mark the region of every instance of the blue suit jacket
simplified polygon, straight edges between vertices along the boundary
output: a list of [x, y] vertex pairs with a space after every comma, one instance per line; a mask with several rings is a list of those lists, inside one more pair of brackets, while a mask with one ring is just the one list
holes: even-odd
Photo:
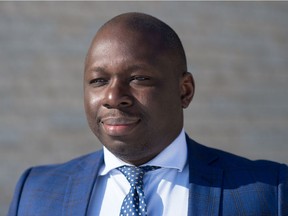
[[[218, 150], [203, 146], [191, 140], [187, 136], [190, 179], [189, 206], [188, 215], [205, 216], [213, 216], [217, 215], [230, 216], [242, 215], [245, 216], [283, 216], [288, 215], [288, 169], [286, 165], [276, 163], [267, 161], [253, 161]], [[86, 214], [93, 187], [100, 167], [103, 162], [103, 150], [82, 157], [60, 165], [44, 166], [29, 169], [22, 176], [18, 183], [14, 197], [12, 201], [8, 215], [15, 216], [81, 216]]]

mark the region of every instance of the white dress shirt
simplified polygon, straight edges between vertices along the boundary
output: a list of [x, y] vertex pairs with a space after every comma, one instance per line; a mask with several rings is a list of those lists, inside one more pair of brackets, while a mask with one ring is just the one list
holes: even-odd
[[[158, 166], [162, 168], [146, 173], [144, 177], [144, 192], [147, 205], [148, 216], [172, 216], [179, 215], [183, 216], [188, 214], [189, 175], [187, 159], [187, 148], [185, 134], [184, 130], [182, 130], [178, 137], [156, 157], [142, 166], [149, 165]], [[116, 157], [104, 147], [104, 163], [100, 170], [98, 178], [95, 184], [89, 207], [88, 216], [115, 216], [119, 215], [121, 206], [124, 199], [130, 189], [130, 184], [123, 174], [115, 168], [124, 165], [129, 165]]]

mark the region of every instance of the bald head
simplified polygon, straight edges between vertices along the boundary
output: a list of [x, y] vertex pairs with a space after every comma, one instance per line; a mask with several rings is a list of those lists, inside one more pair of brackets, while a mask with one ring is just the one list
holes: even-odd
[[134, 34], [141, 35], [144, 43], [153, 47], [157, 48], [158, 55], [169, 55], [176, 68], [182, 73], [187, 71], [187, 66], [185, 52], [181, 42], [178, 36], [174, 30], [169, 26], [165, 23], [158, 19], [152, 16], [146, 14], [133, 12], [135, 13], [127, 13], [119, 15], [113, 18], [104, 24], [99, 30], [94, 38], [88, 54], [98, 38], [108, 31], [109, 31], [109, 37], [114, 35], [121, 38], [121, 33], [119, 36], [119, 29], [128, 31], [131, 33], [130, 36], [125, 35], [125, 38], [122, 40], [131, 40]]
[[147, 162], [157, 155], [177, 137], [183, 128], [183, 108], [187, 108], [193, 97], [194, 91], [194, 83], [192, 75], [187, 72], [185, 54], [181, 43], [176, 33], [165, 23], [151, 16], [138, 13], [128, 13], [117, 16], [103, 25], [94, 38], [86, 59], [84, 78], [84, 97], [85, 109], [90, 128], [108, 150], [122, 160], [137, 166]]

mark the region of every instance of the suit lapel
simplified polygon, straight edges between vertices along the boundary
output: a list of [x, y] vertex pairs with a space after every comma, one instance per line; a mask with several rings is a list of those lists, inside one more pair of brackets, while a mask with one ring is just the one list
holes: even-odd
[[75, 170], [75, 172], [70, 178], [67, 188], [65, 199], [63, 215], [70, 216], [83, 216], [87, 214], [88, 209], [91, 196], [94, 184], [97, 178], [97, 174], [100, 168], [103, 163], [103, 154], [99, 157], [92, 157], [86, 160], [79, 164], [79, 169]]
[[[221, 198], [223, 170], [211, 166], [218, 158], [215, 153], [203, 146], [191, 140], [187, 135], [189, 168], [189, 199], [188, 216], [194, 216], [203, 215], [212, 216], [219, 215], [219, 210]], [[97, 179], [97, 174], [103, 162], [103, 152], [100, 157], [99, 155], [89, 158], [89, 160], [85, 160], [81, 163], [79, 163], [78, 168], [73, 171], [66, 186], [65, 200], [64, 202], [63, 215], [72, 216], [83, 216], [87, 214], [87, 212], [94, 184]]]
[[212, 216], [219, 215], [219, 210], [221, 198], [221, 192], [222, 182], [223, 170], [211, 166], [218, 158], [216, 154], [212, 152], [205, 147], [191, 140], [187, 136], [188, 149], [189, 171], [189, 203], [188, 216], [194, 216], [203, 215]]

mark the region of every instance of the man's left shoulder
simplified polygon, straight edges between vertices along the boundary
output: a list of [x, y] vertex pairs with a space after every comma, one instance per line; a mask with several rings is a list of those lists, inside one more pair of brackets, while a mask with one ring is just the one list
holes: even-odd
[[[239, 214], [244, 215], [288, 215], [288, 169], [287, 165], [265, 160], [258, 160], [254, 161], [225, 151], [205, 146], [194, 141], [187, 137], [190, 181], [193, 184], [194, 190], [198, 190], [197, 199], [200, 195], [210, 197], [212, 190], [214, 194], [213, 199], [213, 203], [218, 206], [218, 202], [214, 202], [214, 200], [221, 200], [222, 215], [236, 215], [239, 209]], [[205, 194], [205, 191], [210, 193]]]
[[[266, 160], [253, 160], [221, 150], [214, 148], [205, 146], [196, 142], [188, 137], [187, 141], [188, 143], [188, 150], [190, 147], [190, 153], [196, 157], [200, 157], [207, 161], [211, 166], [217, 167], [226, 171], [231, 171], [236, 170], [240, 172], [242, 171], [261, 172], [268, 174], [269, 173], [282, 174], [288, 176], [288, 169], [287, 165], [272, 161]], [[192, 151], [198, 152], [196, 153]]]

